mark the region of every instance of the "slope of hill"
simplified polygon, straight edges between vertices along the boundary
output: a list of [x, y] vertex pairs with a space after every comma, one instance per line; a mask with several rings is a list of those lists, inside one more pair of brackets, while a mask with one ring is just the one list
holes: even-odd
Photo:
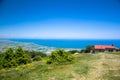
[[77, 60], [74, 64], [56, 65], [49, 65], [45, 63], [45, 59], [41, 60], [43, 61], [34, 62], [30, 64], [25, 65], [17, 67], [18, 68], [6, 69], [6, 70], [4, 69], [0, 70], [0, 79], [3, 80], [119, 80], [120, 78], [120, 55], [110, 54], [104, 53], [101, 53], [97, 54], [79, 54], [75, 55], [75, 56]]

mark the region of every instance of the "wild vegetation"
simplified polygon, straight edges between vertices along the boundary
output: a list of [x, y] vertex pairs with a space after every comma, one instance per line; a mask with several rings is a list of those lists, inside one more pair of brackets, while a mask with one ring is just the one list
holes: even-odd
[[48, 59], [47, 63], [49, 64], [53, 64], [51, 63], [56, 64], [61, 64], [70, 63], [74, 62], [75, 58], [68, 52], [67, 52], [64, 50], [60, 49], [56, 49], [56, 50], [52, 52]]
[[[9, 48], [4, 52], [2, 52], [4, 53], [0, 55], [0, 68], [7, 68], [16, 67], [23, 64], [31, 63], [33, 61], [31, 60], [36, 61], [37, 61], [41, 60], [41, 56], [43, 56], [43, 53], [39, 52], [34, 53], [36, 52], [32, 51], [33, 52], [25, 51], [24, 51], [20, 45], [15, 51], [11, 48]], [[44, 55], [45, 57], [45, 54]]]
[[[57, 49], [50, 54], [52, 55], [45, 56], [41, 56], [37, 54], [36, 55], [36, 56], [30, 54], [28, 55], [32, 61], [31, 60], [31, 63], [21, 64], [19, 66], [11, 68], [4, 68], [0, 69], [0, 80], [119, 80], [120, 78], [120, 52], [108, 53], [87, 54], [83, 53], [76, 54], [72, 54], [66, 51], [59, 49]], [[15, 51], [12, 51], [10, 48], [9, 51], [10, 52], [18, 53], [17, 51], [23, 52], [20, 49]], [[27, 56], [28, 52], [29, 54], [29, 51], [26, 52], [23, 50]], [[34, 61], [35, 59], [35, 62], [32, 62]], [[50, 63], [49, 61], [50, 59]], [[47, 64], [48, 63], [50, 64]]]
[[[16, 67], [23, 64], [31, 63], [33, 61], [38, 61], [42, 60], [42, 57], [46, 57], [46, 54], [42, 53], [43, 52], [28, 51], [23, 50], [21, 46], [19, 46], [15, 51], [11, 48], [8, 48], [4, 53], [0, 55], [0, 66], [1, 70], [3, 68], [9, 68]], [[51, 53], [47, 59], [47, 64], [61, 64], [70, 63], [74, 62], [75, 58], [69, 53], [71, 52], [66, 52], [65, 50], [61, 49], [57, 49]]]
[[85, 49], [83, 49], [79, 52], [82, 53], [90, 53], [90, 51], [94, 49], [94, 46], [89, 45], [85, 47], [87, 48]]

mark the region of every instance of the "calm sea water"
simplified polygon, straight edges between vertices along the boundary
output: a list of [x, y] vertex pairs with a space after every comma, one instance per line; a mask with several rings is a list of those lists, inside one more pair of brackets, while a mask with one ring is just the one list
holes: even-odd
[[67, 40], [63, 39], [11, 39], [9, 40], [20, 42], [31, 42], [37, 44], [46, 46], [50, 47], [63, 48], [84, 48], [88, 45], [112, 45], [112, 44], [117, 47], [120, 48], [120, 40], [87, 40], [89, 39], [84, 40], [80, 39], [81, 40], [72, 40], [68, 39], [70, 40], [66, 39]]

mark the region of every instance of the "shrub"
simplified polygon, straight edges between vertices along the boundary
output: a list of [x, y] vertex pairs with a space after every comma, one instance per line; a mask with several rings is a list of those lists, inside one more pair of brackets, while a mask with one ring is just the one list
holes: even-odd
[[27, 51], [26, 49], [25, 53], [26, 53], [32, 58], [34, 58], [36, 56], [46, 57], [47, 55], [45, 53], [41, 52], [31, 51]]
[[80, 51], [76, 50], [69, 50], [71, 51], [67, 51], [72, 54], [76, 53], [80, 53]]
[[33, 61], [40, 61], [42, 59], [41, 56], [35, 56], [33, 59]]
[[22, 64], [26, 64], [30, 62], [31, 62], [30, 59], [29, 55], [25, 53], [25, 52], [20, 45], [15, 52], [15, 57], [18, 65]]
[[85, 53], [89, 53], [90, 51], [94, 49], [94, 46], [91, 46], [89, 44], [86, 48], [86, 49]]
[[10, 68], [16, 66], [17, 66], [17, 64], [14, 57], [15, 55], [12, 48], [8, 48], [2, 55], [1, 58], [0, 62], [1, 61], [0, 63], [1, 67], [6, 68]]
[[94, 46], [89, 45], [85, 47], [87, 48], [85, 49], [83, 49], [79, 52], [82, 53], [90, 53], [90, 51], [94, 49]]
[[14, 52], [12, 48], [9, 48], [1, 55], [0, 60], [0, 68], [8, 68], [15, 67], [22, 64], [26, 64], [30, 62], [31, 62], [31, 58], [26, 54], [22, 48], [22, 47], [19, 46], [15, 52]]
[[85, 51], [87, 50], [83, 49], [79, 52], [81, 53], [85, 53]]
[[70, 63], [74, 62], [75, 58], [68, 52], [65, 51], [61, 49], [55, 49], [57, 50], [53, 51], [49, 57], [48, 61], [46, 62], [49, 64], [53, 63], [54, 64], [61, 64]]

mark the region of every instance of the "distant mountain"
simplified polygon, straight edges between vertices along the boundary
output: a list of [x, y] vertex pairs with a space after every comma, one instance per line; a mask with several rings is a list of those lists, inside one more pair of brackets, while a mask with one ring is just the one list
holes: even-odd
[[12, 48], [15, 50], [18, 46], [22, 46], [24, 50], [34, 51], [38, 51], [46, 53], [50, 51], [56, 49], [52, 47], [50, 47], [39, 45], [32, 43], [18, 42], [7, 40], [0, 40], [0, 52], [4, 52], [6, 49], [11, 47]]

